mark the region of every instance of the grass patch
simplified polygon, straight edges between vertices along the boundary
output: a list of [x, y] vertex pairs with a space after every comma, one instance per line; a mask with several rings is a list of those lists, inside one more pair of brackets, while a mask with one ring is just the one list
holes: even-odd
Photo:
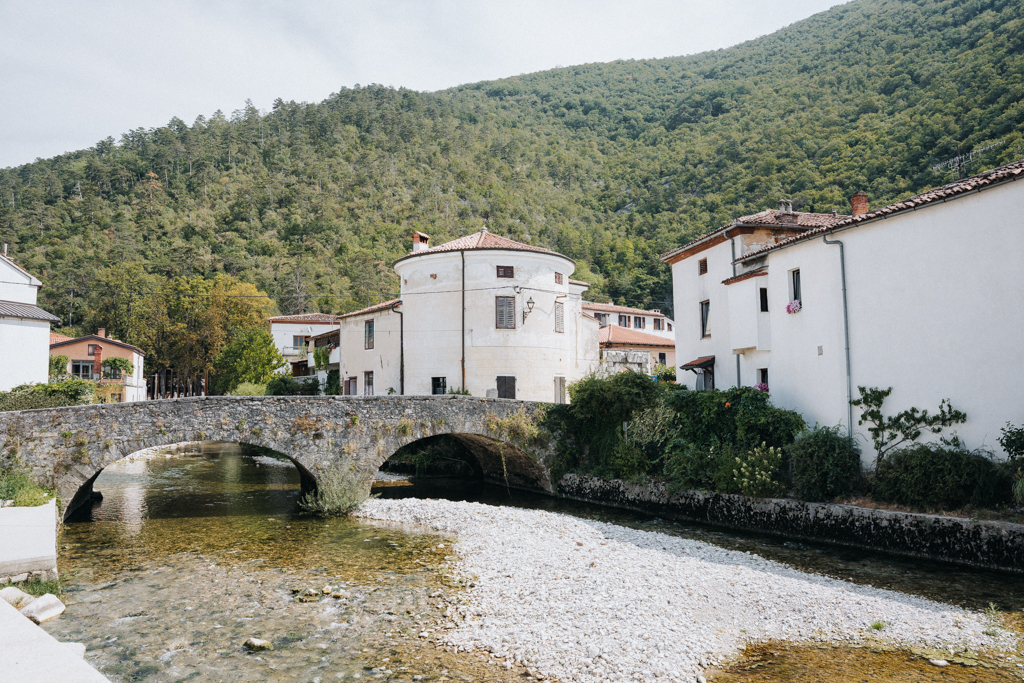
[[60, 580], [31, 580], [20, 584], [14, 584], [7, 582], [0, 585], [0, 589], [5, 588], [12, 585], [29, 594], [36, 597], [44, 595], [48, 593], [59, 597], [63, 596], [65, 592]]
[[871, 629], [876, 630], [881, 630], [885, 628], [885, 623], [881, 621], [876, 621], [871, 624]]
[[28, 507], [41, 505], [46, 503], [52, 498], [56, 497], [56, 493], [51, 489], [40, 486], [25, 473], [20, 471], [0, 470], [0, 500], [13, 500], [16, 507]]
[[317, 476], [317, 489], [303, 496], [298, 503], [305, 512], [322, 516], [343, 516], [348, 514], [370, 496], [365, 478], [359, 475], [349, 467], [335, 465], [319, 472]]

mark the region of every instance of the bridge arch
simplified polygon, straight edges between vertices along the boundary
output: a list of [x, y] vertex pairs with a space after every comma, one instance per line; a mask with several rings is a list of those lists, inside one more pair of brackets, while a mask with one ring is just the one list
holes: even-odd
[[90, 498], [92, 483], [103, 468], [142, 449], [195, 441], [229, 441], [268, 448], [288, 457], [298, 467], [304, 491], [315, 489], [318, 472], [342, 465], [369, 489], [379, 466], [401, 447], [423, 437], [450, 434], [472, 450], [490, 478], [498, 479], [498, 466], [511, 485], [545, 491], [551, 491], [549, 468], [554, 448], [548, 439], [530, 437], [528, 427], [543, 415], [543, 405], [520, 401], [448, 395], [444, 396], [198, 397], [131, 403], [104, 404], [0, 413], [0, 452], [8, 464], [25, 467], [40, 482], [57, 489], [65, 506], [65, 517]]

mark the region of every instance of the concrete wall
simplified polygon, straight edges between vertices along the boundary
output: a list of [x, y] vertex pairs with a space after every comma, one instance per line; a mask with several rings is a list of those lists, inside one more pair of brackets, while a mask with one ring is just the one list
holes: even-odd
[[48, 322], [0, 317], [0, 347], [3, 351], [3, 361], [0, 365], [0, 391], [6, 391], [18, 385], [29, 383], [44, 383], [48, 382], [50, 326]]
[[[405, 320], [406, 394], [430, 394], [432, 377], [446, 377], [448, 387], [459, 387], [462, 382], [461, 354], [464, 339], [466, 363], [466, 388], [475, 396], [485, 396], [488, 390], [496, 389], [498, 375], [516, 376], [516, 399], [553, 401], [555, 377], [564, 377], [568, 384], [594, 370], [598, 354], [597, 322], [582, 315], [580, 305], [583, 288], [567, 283], [575, 265], [565, 257], [543, 253], [497, 250], [471, 250], [465, 252], [465, 337], [462, 333], [462, 263], [460, 251], [426, 254], [397, 263], [396, 270], [400, 276]], [[495, 317], [495, 296], [515, 296], [515, 329], [497, 329]], [[555, 331], [555, 302], [564, 305], [564, 332]], [[515, 278], [497, 278], [497, 265], [514, 267]], [[529, 298], [535, 304], [524, 323], [523, 311]], [[554, 273], [562, 273], [563, 284], [556, 284]]]

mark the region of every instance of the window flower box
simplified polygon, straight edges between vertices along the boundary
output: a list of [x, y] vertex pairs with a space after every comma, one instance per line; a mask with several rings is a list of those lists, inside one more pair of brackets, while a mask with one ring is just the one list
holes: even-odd
[[795, 299], [787, 304], [786, 309], [787, 313], [792, 314], [798, 313], [802, 309], [802, 305], [801, 300]]

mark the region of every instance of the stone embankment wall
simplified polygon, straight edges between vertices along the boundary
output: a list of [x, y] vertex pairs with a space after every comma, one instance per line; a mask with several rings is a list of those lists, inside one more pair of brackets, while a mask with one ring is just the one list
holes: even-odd
[[664, 518], [707, 523], [729, 528], [767, 533], [797, 539], [817, 541], [1019, 572], [1024, 572], [1024, 525], [922, 514], [894, 512], [845, 505], [814, 503], [785, 499], [756, 499], [743, 496], [691, 490], [669, 493], [664, 483], [654, 482], [639, 484], [568, 474], [558, 482], [558, 494], [567, 498], [645, 512]]
[[0, 413], [0, 463], [27, 469], [38, 482], [56, 488], [65, 505], [65, 517], [90, 498], [94, 481], [103, 468], [142, 449], [194, 441], [229, 441], [265, 447], [287, 456], [299, 470], [304, 491], [314, 488], [320, 472], [336, 466], [352, 470], [368, 489], [378, 468], [400, 447], [424, 437], [447, 434], [459, 439], [479, 459], [485, 478], [507, 480], [513, 486], [551, 492], [548, 464], [555, 454], [550, 444], [516, 447], [502, 441], [500, 422], [522, 411], [530, 422], [544, 411], [538, 404], [513, 400], [447, 395], [443, 396], [196, 397], [168, 400], [93, 405]]

